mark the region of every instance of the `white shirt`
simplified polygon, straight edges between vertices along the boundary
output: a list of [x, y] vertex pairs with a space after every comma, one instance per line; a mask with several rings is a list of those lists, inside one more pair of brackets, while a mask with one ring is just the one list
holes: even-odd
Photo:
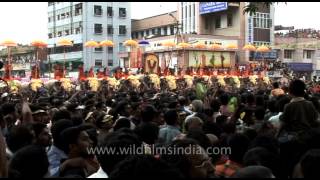
[[278, 114], [269, 118], [269, 122], [278, 129], [280, 128], [280, 117], [283, 113], [284, 112], [279, 112]]
[[107, 174], [105, 173], [101, 167], [100, 167], [98, 171], [97, 172], [93, 174], [86, 178], [109, 178]]

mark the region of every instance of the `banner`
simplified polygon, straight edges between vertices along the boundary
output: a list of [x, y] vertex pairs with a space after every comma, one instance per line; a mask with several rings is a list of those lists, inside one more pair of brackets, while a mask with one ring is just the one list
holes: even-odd
[[217, 68], [230, 68], [231, 66], [231, 59], [230, 52], [217, 52], [199, 51], [190, 51], [189, 54], [189, 66], [193, 67], [206, 66]]

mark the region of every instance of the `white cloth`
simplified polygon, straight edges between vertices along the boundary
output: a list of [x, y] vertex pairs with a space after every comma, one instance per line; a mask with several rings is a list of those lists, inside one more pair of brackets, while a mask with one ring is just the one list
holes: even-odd
[[107, 174], [108, 173], [105, 173], [101, 167], [100, 167], [98, 171], [97, 172], [93, 174], [86, 178], [109, 178]]
[[280, 117], [283, 113], [284, 112], [279, 112], [277, 115], [270, 117], [268, 121], [275, 127], [278, 129], [280, 128]]

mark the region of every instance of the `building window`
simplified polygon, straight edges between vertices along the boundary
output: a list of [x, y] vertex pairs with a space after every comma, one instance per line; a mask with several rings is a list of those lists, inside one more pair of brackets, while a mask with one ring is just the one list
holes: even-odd
[[293, 51], [291, 50], [284, 50], [284, 58], [287, 59], [292, 59], [292, 57]]
[[119, 35], [125, 35], [127, 33], [126, 30], [126, 26], [124, 25], [119, 25]]
[[221, 28], [221, 17], [219, 16], [217, 16], [215, 20], [215, 28]]
[[155, 33], [155, 29], [152, 29], [152, 35], [156, 34]]
[[108, 25], [107, 28], [107, 33], [109, 34], [113, 34], [113, 26], [112, 25]]
[[164, 35], [167, 36], [167, 27], [164, 27]]
[[97, 34], [102, 34], [103, 31], [102, 24], [94, 24], [94, 33]]
[[227, 17], [227, 26], [229, 27], [233, 26], [233, 18], [232, 14], [228, 14]]
[[58, 31], [57, 35], [58, 33], [58, 37], [61, 37], [62, 35], [62, 31]]
[[82, 13], [82, 3], [78, 3], [80, 4], [76, 4], [75, 7], [75, 16], [81, 15]]
[[161, 28], [157, 28], [157, 35], [161, 35]]
[[48, 17], [48, 22], [50, 23], [52, 18], [50, 17]]
[[303, 55], [304, 59], [311, 59], [312, 57], [312, 51], [310, 50], [304, 50]]
[[170, 26], [170, 35], [174, 35], [174, 26]]
[[95, 67], [102, 67], [102, 59], [95, 59]]
[[67, 35], [65, 36], [70, 35], [70, 30], [65, 30], [65, 35]]
[[113, 47], [108, 47], [108, 53], [113, 53]]
[[126, 17], [126, 8], [119, 8], [119, 17], [124, 18]]
[[53, 38], [53, 34], [51, 33], [49, 33], [48, 36], [49, 39]]
[[268, 29], [272, 27], [272, 19], [270, 19], [270, 17], [269, 13], [258, 13], [260, 12], [253, 14], [253, 20], [254, 26], [255, 28], [259, 28]]
[[113, 66], [113, 61], [114, 60], [110, 59], [108, 61], [108, 66]]
[[146, 30], [146, 36], [149, 36], [149, 30]]
[[94, 15], [97, 16], [102, 16], [102, 6], [96, 5], [94, 5]]
[[144, 31], [142, 31], [140, 32], [142, 39], [144, 36]]
[[108, 17], [112, 17], [113, 15], [113, 11], [112, 7], [107, 7], [107, 15]]
[[95, 52], [102, 52], [103, 51], [103, 47], [95, 47]]

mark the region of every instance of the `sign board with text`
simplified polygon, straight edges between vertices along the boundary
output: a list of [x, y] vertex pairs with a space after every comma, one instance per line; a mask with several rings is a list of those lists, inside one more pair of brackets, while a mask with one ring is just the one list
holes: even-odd
[[199, 12], [200, 14], [204, 14], [216, 12], [226, 10], [228, 9], [228, 2], [200, 2], [199, 8]]

